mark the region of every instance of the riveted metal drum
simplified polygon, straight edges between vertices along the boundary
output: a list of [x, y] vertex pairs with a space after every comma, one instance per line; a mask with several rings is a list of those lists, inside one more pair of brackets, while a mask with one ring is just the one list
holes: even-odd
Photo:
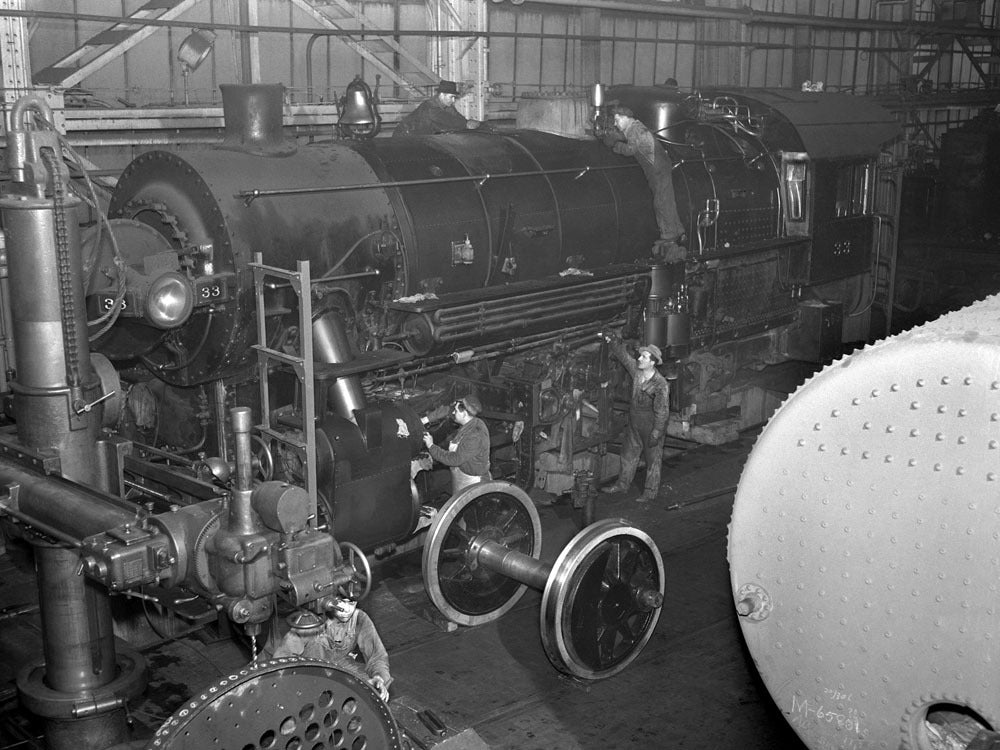
[[1000, 318], [1000, 298], [994, 297], [839, 360], [810, 380], [783, 405], [762, 434], [744, 469], [734, 507], [729, 544], [732, 589], [745, 640], [775, 701], [806, 744], [813, 748], [902, 748], [930, 750], [932, 725], [945, 708], [991, 730], [1000, 728], [1000, 679], [994, 647], [1000, 603]]

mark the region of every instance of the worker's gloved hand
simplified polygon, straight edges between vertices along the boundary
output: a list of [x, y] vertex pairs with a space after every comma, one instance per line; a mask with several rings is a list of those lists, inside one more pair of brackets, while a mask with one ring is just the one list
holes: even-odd
[[649, 440], [651, 444], [655, 444], [661, 441], [663, 437], [663, 432], [658, 430], [653, 430], [649, 436]]
[[376, 690], [383, 701], [388, 702], [389, 698], [389, 692], [384, 680], [381, 676], [377, 675], [370, 678], [369, 683], [374, 690]]
[[618, 342], [621, 340], [620, 332], [616, 330], [611, 329], [607, 330], [602, 330], [598, 335], [605, 341], [609, 343], [613, 343]]
[[425, 424], [437, 422], [449, 416], [451, 408], [449, 404], [442, 404], [427, 413], [422, 419], [423, 423]]
[[434, 443], [433, 436], [427, 432], [423, 432], [423, 440], [425, 445], [428, 449], [432, 447]]

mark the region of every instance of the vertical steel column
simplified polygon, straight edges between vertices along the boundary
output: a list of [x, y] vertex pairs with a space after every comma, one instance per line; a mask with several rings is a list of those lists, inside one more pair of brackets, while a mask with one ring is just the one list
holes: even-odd
[[[61, 158], [62, 145], [52, 129], [52, 111], [42, 100], [27, 96], [13, 106], [7, 138], [7, 166], [13, 180], [0, 204], [6, 237], [11, 312], [17, 372], [11, 383], [18, 440], [29, 452], [58, 455], [62, 476], [86, 486], [96, 486], [100, 475], [97, 445], [102, 418], [101, 385], [90, 360], [77, 211], [80, 201], [68, 193], [68, 174]], [[129, 739], [123, 702], [143, 688], [145, 673], [143, 658], [131, 652], [120, 660], [116, 653], [109, 596], [105, 590], [79, 573], [79, 551], [36, 537], [34, 547], [43, 636], [44, 665], [26, 667], [17, 678], [23, 705], [46, 720], [46, 737], [49, 750], [99, 750]]]
[[[81, 202], [74, 198], [65, 200], [63, 220], [59, 221], [51, 199], [26, 197], [0, 200], [6, 234], [13, 336], [17, 370], [12, 386], [19, 439], [29, 448], [58, 451], [62, 476], [92, 486], [97, 481], [95, 449], [100, 427], [100, 409], [83, 413], [82, 407], [100, 396], [99, 381], [90, 363], [76, 209]], [[64, 259], [59, 259], [59, 243], [63, 243]], [[61, 273], [60, 263], [67, 265]]]

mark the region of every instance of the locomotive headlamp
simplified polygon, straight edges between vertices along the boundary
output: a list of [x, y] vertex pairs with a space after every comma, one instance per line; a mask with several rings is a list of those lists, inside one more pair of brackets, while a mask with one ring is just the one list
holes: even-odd
[[180, 272], [167, 272], [155, 279], [150, 286], [145, 301], [145, 319], [154, 326], [163, 329], [172, 329], [184, 324], [190, 316], [194, 305], [194, 293], [187, 279]]

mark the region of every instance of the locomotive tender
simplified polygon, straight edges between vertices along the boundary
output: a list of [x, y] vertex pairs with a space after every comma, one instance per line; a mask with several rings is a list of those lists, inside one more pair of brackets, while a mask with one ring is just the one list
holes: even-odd
[[[843, 342], [867, 339], [891, 244], [882, 204], [879, 148], [897, 129], [886, 112], [849, 96], [723, 90], [689, 97], [658, 87], [615, 87], [606, 91], [656, 130], [674, 162], [679, 210], [688, 223], [688, 261], [665, 266], [649, 256], [657, 232], [643, 172], [584, 131], [553, 133], [551, 128], [299, 144], [282, 137], [280, 86], [223, 87], [227, 135], [219, 146], [192, 151], [149, 151], [122, 172], [105, 217], [73, 196], [44, 102], [19, 101], [7, 140], [12, 187], [0, 202], [7, 242], [12, 353], [7, 352], [13, 422], [0, 437], [0, 477], [12, 488], [0, 509], [36, 547], [40, 587], [59, 587], [70, 606], [46, 613], [46, 661], [18, 681], [25, 703], [50, 721], [53, 746], [97, 747], [121, 733], [123, 701], [143, 687], [141, 656], [113, 643], [106, 592], [144, 587], [196, 593], [255, 637], [274, 613], [276, 594], [292, 606], [322, 607], [340, 584], [371, 581], [365, 556], [417, 543], [428, 526], [423, 560], [429, 597], [453, 621], [475, 625], [505, 613], [529, 585], [544, 586], [542, 640], [556, 667], [583, 678], [611, 676], [633, 660], [652, 633], [663, 597], [663, 563], [649, 537], [623, 524], [584, 529], [550, 570], [537, 564], [541, 531], [527, 487], [564, 493], [582, 477], [601, 478], [615, 468], [606, 446], [618, 424], [614, 404], [623, 384], [596, 334], [612, 326], [665, 348], [678, 362], [671, 434], [715, 442], [769, 416], [758, 372], [783, 361], [829, 359]], [[481, 397], [494, 440], [494, 481], [470, 488], [429, 511], [413, 479], [426, 418], [469, 391]], [[600, 621], [580, 630], [577, 608], [609, 587], [629, 605], [615, 608], [635, 637], [623, 643], [599, 643]], [[613, 550], [633, 562], [621, 578], [586, 575]], [[91, 668], [93, 641], [101, 642], [102, 669]], [[599, 133], [606, 116], [599, 108], [589, 126]]]

